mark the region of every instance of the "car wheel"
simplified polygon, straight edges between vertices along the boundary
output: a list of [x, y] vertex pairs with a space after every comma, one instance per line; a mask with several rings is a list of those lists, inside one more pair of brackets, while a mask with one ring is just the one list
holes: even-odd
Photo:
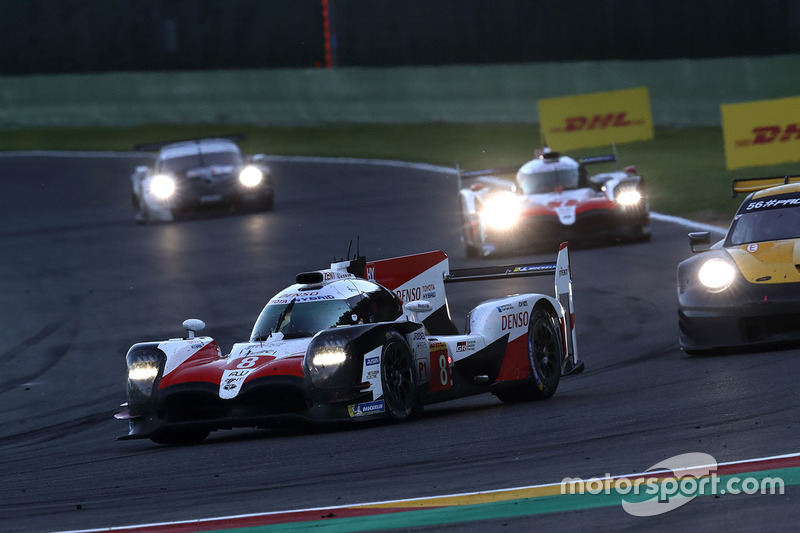
[[150, 439], [158, 444], [177, 445], [184, 445], [199, 444], [210, 434], [210, 430], [196, 429], [190, 430], [163, 430], [152, 435]]
[[561, 374], [562, 344], [561, 336], [557, 321], [552, 314], [541, 307], [535, 307], [531, 315], [528, 331], [528, 356], [532, 381], [527, 381], [526, 385], [504, 390], [499, 390], [494, 394], [502, 401], [508, 403], [547, 399], [554, 394], [558, 386]]
[[389, 332], [383, 347], [381, 359], [381, 379], [386, 411], [391, 418], [400, 421], [405, 420], [412, 416], [417, 410], [417, 377], [414, 362], [409, 348], [404, 338], [396, 332]]
[[145, 205], [142, 199], [137, 196], [132, 196], [132, 200], [136, 211], [135, 215], [135, 219], [138, 224], [144, 225], [148, 223], [150, 218], [149, 215], [149, 211]]

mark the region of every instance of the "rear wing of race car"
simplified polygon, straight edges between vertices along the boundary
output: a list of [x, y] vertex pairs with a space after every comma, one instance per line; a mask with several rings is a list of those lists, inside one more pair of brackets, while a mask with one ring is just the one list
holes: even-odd
[[134, 151], [156, 151], [167, 145], [184, 142], [200, 141], [210, 139], [227, 139], [236, 142], [240, 142], [246, 139], [244, 134], [235, 133], [237, 134], [231, 134], [207, 136], [202, 137], [181, 139], [134, 145]]
[[736, 197], [741, 193], [747, 194], [776, 186], [789, 184], [800, 183], [800, 175], [787, 175], [783, 176], [764, 177], [736, 179], [732, 181], [732, 196]]
[[564, 313], [567, 332], [566, 339], [568, 359], [564, 374], [577, 373], [584, 368], [578, 359], [572, 291], [572, 276], [567, 243], [562, 243], [555, 262], [530, 263], [458, 269], [450, 270], [448, 256], [443, 251], [434, 251], [388, 259], [368, 262], [361, 255], [352, 260], [332, 263], [330, 272], [347, 273], [379, 283], [394, 293], [406, 304], [418, 301], [425, 302], [413, 311], [417, 321], [422, 322], [430, 333], [436, 335], [459, 334], [452, 322], [445, 292], [445, 284], [460, 282], [554, 275], [555, 299], [560, 303]]
[[463, 180], [475, 180], [479, 182], [485, 182], [489, 184], [498, 185], [502, 187], [507, 187], [514, 184], [509, 182], [515, 179], [520, 166], [512, 166], [470, 171], [463, 171], [457, 163], [456, 168], [458, 190], [463, 189]]
[[451, 270], [444, 278], [444, 283], [514, 278], [551, 275], [555, 275], [555, 296], [564, 310], [567, 329], [567, 351], [569, 358], [569, 363], [563, 374], [580, 373], [583, 369], [583, 364], [578, 360], [572, 287], [572, 274], [569, 256], [568, 244], [564, 242], [560, 246], [556, 261], [550, 262], [505, 265], [456, 269]]

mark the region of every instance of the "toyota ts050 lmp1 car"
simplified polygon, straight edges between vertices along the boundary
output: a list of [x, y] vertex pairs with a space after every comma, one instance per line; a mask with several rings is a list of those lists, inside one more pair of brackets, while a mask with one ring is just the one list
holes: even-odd
[[702, 252], [680, 263], [677, 270], [678, 316], [681, 347], [689, 353], [723, 348], [738, 347], [800, 340], [800, 176], [734, 180], [733, 193], [749, 193], [737, 212], [724, 238], [712, 246], [709, 232], [689, 233], [692, 252]]
[[[271, 298], [256, 321], [249, 340], [235, 344], [226, 356], [213, 338], [194, 335], [206, 325], [196, 318], [185, 321], [186, 337], [134, 344], [127, 353], [127, 402], [116, 418], [130, 422], [129, 434], [120, 439], [149, 438], [158, 443], [188, 443], [202, 440], [213, 430], [237, 427], [264, 427], [292, 421], [360, 421], [386, 417], [403, 421], [425, 405], [480, 393], [492, 393], [505, 403], [548, 398], [555, 392], [562, 375], [581, 373], [584, 364], [577, 357], [568, 248], [563, 243], [556, 262], [453, 270], [449, 269], [447, 255], [439, 251], [370, 262], [361, 257], [331, 264], [330, 269], [298, 274], [295, 283]], [[483, 301], [468, 314], [466, 332], [460, 335], [450, 318], [444, 287], [447, 283], [554, 274], [556, 297], [540, 294], [519, 294]]]
[[534, 246], [567, 240], [593, 240], [605, 238], [636, 240], [649, 240], [649, 210], [644, 181], [633, 166], [624, 169], [590, 175], [586, 167], [590, 164], [617, 161], [616, 155], [601, 156], [577, 160], [546, 149], [521, 167], [459, 172], [459, 194], [462, 228], [462, 237], [468, 257], [487, 256], [498, 250], [509, 252]]
[[274, 205], [274, 191], [269, 169], [265, 162], [265, 156], [261, 153], [245, 159], [235, 141], [244, 139], [240, 134], [216, 138], [206, 138], [138, 145], [136, 151], [148, 151], [159, 150], [153, 167], [137, 166], [131, 178], [131, 199], [136, 212], [136, 220], [141, 223], [153, 221], [170, 221], [183, 215], [188, 215], [204, 209], [226, 207], [271, 210]]

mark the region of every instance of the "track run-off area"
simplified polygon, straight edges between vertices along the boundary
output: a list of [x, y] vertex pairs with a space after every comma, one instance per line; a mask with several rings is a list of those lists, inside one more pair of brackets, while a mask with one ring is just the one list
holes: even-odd
[[[48, 531], [141, 527], [174, 531], [245, 529], [522, 531], [590, 526], [593, 530], [703, 528], [732, 531], [793, 528], [800, 518], [798, 500], [798, 352], [792, 349], [687, 357], [677, 344], [676, 265], [690, 254], [686, 232], [703, 226], [671, 217], [654, 216], [651, 243], [572, 248], [578, 349], [587, 371], [562, 381], [553, 399], [537, 403], [506, 405], [488, 395], [432, 406], [409, 423], [292, 429], [219, 431], [197, 447], [160, 446], [148, 441], [115, 441], [128, 427], [112, 417], [125, 397], [125, 352], [134, 342], [179, 336], [184, 318], [201, 318], [224, 351], [248, 337], [257, 314], [272, 295], [293, 282], [296, 273], [324, 267], [347, 254], [351, 240], [371, 260], [440, 249], [449, 255], [451, 268], [553, 259], [556, 252], [494, 259], [467, 259], [461, 244], [455, 174], [435, 166], [343, 159], [273, 158], [270, 164], [276, 184], [276, 209], [272, 212], [210, 217], [143, 227], [134, 223], [127, 182], [134, 167], [147, 161], [140, 154], [20, 153], [0, 156], [0, 170], [8, 185], [0, 209], [2, 347], [0, 363], [0, 531]], [[732, 476], [781, 477], [783, 494], [699, 492], [674, 510], [641, 517], [626, 511], [621, 494], [561, 494], [562, 479], [637, 478], [662, 461], [684, 454], [706, 454], [714, 459], [722, 485]], [[523, 279], [448, 286], [452, 319], [462, 329], [469, 310], [482, 300], [514, 292], [553, 292], [551, 278]]]

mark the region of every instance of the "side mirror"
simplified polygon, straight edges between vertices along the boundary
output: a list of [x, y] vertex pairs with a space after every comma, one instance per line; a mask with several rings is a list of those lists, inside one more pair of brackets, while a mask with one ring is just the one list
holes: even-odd
[[710, 249], [711, 245], [710, 232], [706, 231], [701, 232], [693, 232], [688, 234], [689, 239], [692, 252], [695, 253], [707, 251]]
[[187, 330], [187, 338], [191, 339], [195, 338], [195, 333], [204, 329], [206, 325], [202, 320], [198, 319], [187, 319], [182, 324], [183, 328]]
[[429, 301], [423, 300], [412, 301], [414, 302], [404, 303], [403, 308], [408, 312], [416, 313], [423, 312], [428, 312], [432, 310], [432, 307]]
[[412, 321], [417, 322], [417, 314], [420, 313], [430, 312], [432, 310], [432, 306], [429, 301], [423, 300], [416, 301], [410, 302], [404, 304], [403, 308], [408, 319]]

